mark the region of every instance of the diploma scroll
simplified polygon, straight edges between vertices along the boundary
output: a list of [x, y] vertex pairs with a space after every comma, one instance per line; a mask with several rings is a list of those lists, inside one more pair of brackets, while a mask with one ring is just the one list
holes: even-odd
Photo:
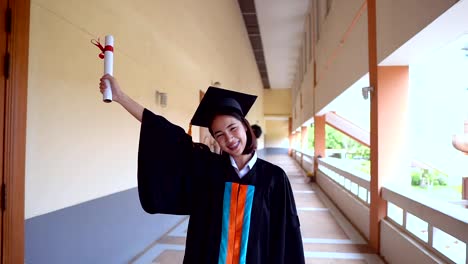
[[[114, 75], [113, 74], [113, 55], [114, 39], [112, 35], [106, 35], [105, 39], [104, 58], [104, 74]], [[109, 80], [105, 80], [106, 88], [103, 93], [103, 101], [107, 103], [113, 102], [112, 101], [112, 93], [111, 84]]]

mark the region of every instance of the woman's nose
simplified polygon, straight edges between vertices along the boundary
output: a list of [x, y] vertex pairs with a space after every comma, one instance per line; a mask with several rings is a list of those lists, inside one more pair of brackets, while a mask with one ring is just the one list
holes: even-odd
[[227, 133], [227, 135], [226, 133], [227, 139], [229, 142], [233, 140], [233, 135], [231, 133]]

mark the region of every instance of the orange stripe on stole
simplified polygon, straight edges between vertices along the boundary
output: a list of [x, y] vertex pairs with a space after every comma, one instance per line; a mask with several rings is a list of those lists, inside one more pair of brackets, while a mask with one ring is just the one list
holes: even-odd
[[242, 237], [243, 223], [245, 204], [248, 187], [247, 185], [240, 185], [236, 183], [232, 183], [231, 201], [230, 208], [229, 232], [228, 237], [227, 253], [226, 260], [226, 264], [235, 264], [239, 263], [241, 241]]
[[240, 185], [236, 183], [232, 183], [231, 197], [230, 208], [229, 231], [228, 232], [228, 241], [227, 245], [226, 264], [234, 264], [232, 260], [233, 260], [234, 253], [235, 229], [236, 218], [237, 198], [239, 190]]
[[234, 250], [233, 263], [239, 263], [241, 242], [242, 237], [243, 225], [245, 206], [247, 190], [248, 190], [248, 186], [246, 185], [240, 185], [240, 188], [237, 203], [236, 225], [236, 229], [234, 245]]

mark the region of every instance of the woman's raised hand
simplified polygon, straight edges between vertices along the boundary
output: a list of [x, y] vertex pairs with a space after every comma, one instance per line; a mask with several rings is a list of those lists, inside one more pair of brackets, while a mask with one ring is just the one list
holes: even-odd
[[105, 80], [108, 80], [110, 82], [112, 90], [112, 99], [116, 102], [123, 106], [128, 112], [141, 122], [143, 115], [144, 107], [125, 94], [121, 89], [118, 83], [114, 77], [108, 74], [101, 77], [99, 85], [100, 91], [102, 94], [106, 88]]
[[123, 96], [123, 93], [118, 83], [114, 77], [108, 74], [106, 74], [102, 76], [100, 80], [99, 86], [101, 94], [103, 94], [105, 89], [107, 88], [104, 80], [108, 80], [110, 82], [112, 90], [112, 100], [117, 102], [120, 103]]

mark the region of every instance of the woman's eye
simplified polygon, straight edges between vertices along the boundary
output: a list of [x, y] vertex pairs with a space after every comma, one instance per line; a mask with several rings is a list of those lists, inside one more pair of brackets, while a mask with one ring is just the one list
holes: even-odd
[[232, 126], [231, 131], [233, 131], [237, 130], [237, 127], [233, 127]]

